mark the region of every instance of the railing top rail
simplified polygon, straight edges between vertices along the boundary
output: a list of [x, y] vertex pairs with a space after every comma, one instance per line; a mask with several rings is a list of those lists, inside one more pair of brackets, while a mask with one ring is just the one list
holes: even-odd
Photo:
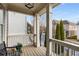
[[65, 41], [63, 41], [55, 39], [50, 39], [51, 42], [52, 40], [52, 42], [60, 44], [62, 46], [70, 48], [76, 51], [79, 51], [79, 45], [77, 44], [72, 43]]

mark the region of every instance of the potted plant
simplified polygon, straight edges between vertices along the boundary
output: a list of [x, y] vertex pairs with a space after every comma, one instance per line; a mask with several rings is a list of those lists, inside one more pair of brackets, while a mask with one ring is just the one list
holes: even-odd
[[22, 53], [21, 47], [22, 49], [22, 44], [21, 43], [17, 43], [16, 50], [19, 56], [21, 52]]

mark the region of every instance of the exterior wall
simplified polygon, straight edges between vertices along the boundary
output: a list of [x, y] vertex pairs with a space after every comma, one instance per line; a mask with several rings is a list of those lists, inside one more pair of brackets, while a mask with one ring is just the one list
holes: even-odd
[[53, 38], [55, 38], [56, 30], [56, 24], [53, 24], [52, 27], [52, 32]]
[[77, 29], [77, 25], [69, 25], [70, 36], [77, 35], [76, 33]]
[[77, 40], [79, 40], [79, 25], [77, 25], [77, 32], [76, 30], [77, 36]]
[[[33, 35], [9, 35], [8, 38], [8, 47], [16, 46], [18, 42], [19, 43], [20, 43], [24, 46], [28, 45], [32, 45], [33, 44], [30, 40], [29, 42], [30, 39], [33, 40]], [[30, 37], [30, 38], [29, 39], [29, 37]]]
[[9, 18], [8, 22], [9, 20], [8, 24], [9, 22], [8, 26], [9, 30], [8, 28], [8, 35], [16, 35], [23, 34], [24, 35], [27, 29], [25, 28], [27, 28], [25, 22], [25, 15], [23, 14], [18, 13], [14, 12], [7, 12], [9, 13], [8, 20]]
[[26, 20], [25, 19], [26, 15], [19, 13], [9, 11], [8, 14], [8, 46], [11, 47], [9, 46], [14, 46], [18, 43], [21, 43], [23, 46], [26, 45], [28, 38], [26, 35], [27, 33], [27, 29]]

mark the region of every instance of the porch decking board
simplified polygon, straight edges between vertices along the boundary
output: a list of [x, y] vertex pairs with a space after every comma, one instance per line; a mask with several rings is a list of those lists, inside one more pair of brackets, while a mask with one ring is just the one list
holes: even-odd
[[33, 55], [31, 56], [35, 56], [36, 55], [33, 49], [31, 48], [30, 48]]
[[39, 54], [37, 50], [35, 50], [37, 49], [33, 47], [34, 48], [32, 48], [34, 52], [38, 57], [39, 55]]
[[23, 54], [22, 52], [22, 56], [45, 56], [46, 54], [46, 48], [44, 47], [38, 47], [38, 48], [31, 46], [26, 46], [28, 47], [23, 47], [22, 50]]
[[42, 47], [38, 49], [38, 51], [42, 57], [43, 54], [44, 57], [45, 53], [45, 50], [44, 52]]
[[37, 56], [40, 56], [44, 53], [41, 53], [40, 49], [39, 51], [40, 47], [39, 49], [36, 49], [38, 54], [40, 55]]
[[42, 48], [39, 49], [43, 51], [40, 51], [41, 54], [45, 56], [46, 54], [45, 50], [46, 52], [46, 49], [44, 48], [40, 49]]

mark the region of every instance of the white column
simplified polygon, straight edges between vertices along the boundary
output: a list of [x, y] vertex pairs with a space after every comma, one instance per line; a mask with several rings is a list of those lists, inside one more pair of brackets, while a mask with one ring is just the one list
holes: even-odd
[[34, 43], [36, 47], [40, 47], [40, 27], [39, 22], [40, 24], [40, 18], [39, 14], [35, 14], [34, 19]]
[[40, 47], [40, 18], [39, 14], [36, 14], [36, 43], [37, 47]]
[[7, 48], [8, 46], [8, 11], [9, 10], [5, 9], [4, 14], [4, 40], [6, 44]]
[[33, 42], [36, 47], [36, 17], [34, 15], [34, 21], [33, 19], [34, 25], [34, 36], [33, 41], [35, 42]]
[[46, 38], [47, 48], [46, 55], [52, 55], [52, 42], [49, 42], [49, 39], [52, 39], [52, 18], [51, 20], [52, 12], [51, 8], [52, 10], [52, 8], [50, 4], [48, 4], [46, 8], [46, 18], [47, 16], [46, 21]]
[[7, 44], [8, 42], [8, 14], [7, 5], [3, 3], [0, 4], [3, 6], [3, 42], [4, 40], [7, 45], [9, 44]]

